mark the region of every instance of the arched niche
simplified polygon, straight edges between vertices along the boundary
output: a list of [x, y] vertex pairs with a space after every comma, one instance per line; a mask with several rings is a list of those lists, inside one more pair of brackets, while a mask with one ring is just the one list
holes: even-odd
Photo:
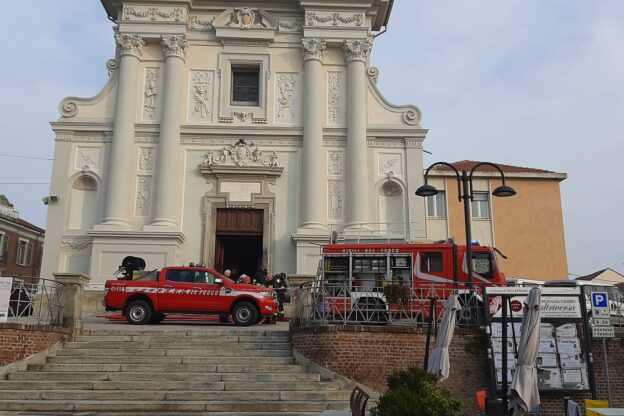
[[96, 179], [92, 176], [84, 174], [75, 179], [72, 184], [71, 190], [68, 225], [68, 229], [79, 230], [86, 230], [91, 229], [96, 222], [98, 207], [97, 196], [98, 184]]
[[386, 231], [392, 233], [403, 233], [405, 229], [405, 205], [403, 188], [398, 182], [388, 179], [381, 184], [378, 191], [379, 205], [379, 213], [380, 231]]

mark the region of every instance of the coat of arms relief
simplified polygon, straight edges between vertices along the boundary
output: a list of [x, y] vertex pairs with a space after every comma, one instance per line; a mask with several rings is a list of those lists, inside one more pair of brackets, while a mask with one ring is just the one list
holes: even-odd
[[216, 151], [210, 150], [205, 153], [202, 166], [210, 166], [226, 164], [229, 160], [236, 166], [242, 167], [254, 163], [270, 167], [279, 167], [279, 159], [276, 152], [272, 151], [268, 157], [264, 159], [262, 157], [262, 151], [252, 142], [246, 143], [244, 139], [240, 139], [235, 143], [229, 146], [226, 146], [221, 149]]

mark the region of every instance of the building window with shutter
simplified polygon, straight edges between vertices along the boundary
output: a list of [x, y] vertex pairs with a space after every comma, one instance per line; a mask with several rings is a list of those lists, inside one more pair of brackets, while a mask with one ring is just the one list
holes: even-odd
[[0, 232], [0, 263], [7, 264], [8, 262], [9, 241], [9, 237], [6, 233], [2, 232]]
[[259, 106], [260, 69], [259, 66], [232, 66], [232, 81], [231, 104], [241, 106]]
[[446, 218], [446, 213], [445, 192], [442, 191], [437, 194], [426, 198], [427, 204], [427, 216], [429, 217], [442, 218]]
[[30, 265], [32, 257], [32, 244], [27, 240], [21, 238], [19, 239], [17, 255], [16, 264], [23, 266], [27, 266]]
[[491, 219], [489, 200], [489, 194], [486, 192], [475, 192], [473, 200], [471, 202], [472, 218], [481, 219]]

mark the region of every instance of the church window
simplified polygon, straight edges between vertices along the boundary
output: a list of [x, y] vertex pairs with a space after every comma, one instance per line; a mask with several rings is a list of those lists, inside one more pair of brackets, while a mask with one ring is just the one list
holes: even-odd
[[249, 106], [259, 106], [260, 69], [258, 66], [232, 66], [232, 105]]
[[71, 201], [69, 208], [69, 212], [68, 225], [69, 229], [91, 229], [96, 222], [98, 208], [97, 193], [98, 185], [96, 179], [89, 175], [82, 175], [74, 180], [72, 184]]

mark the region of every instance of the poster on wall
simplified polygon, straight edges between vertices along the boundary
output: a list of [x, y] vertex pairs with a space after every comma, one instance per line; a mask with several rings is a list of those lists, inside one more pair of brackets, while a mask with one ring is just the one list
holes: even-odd
[[11, 277], [0, 277], [0, 322], [7, 322], [8, 318], [10, 298], [13, 278]]

